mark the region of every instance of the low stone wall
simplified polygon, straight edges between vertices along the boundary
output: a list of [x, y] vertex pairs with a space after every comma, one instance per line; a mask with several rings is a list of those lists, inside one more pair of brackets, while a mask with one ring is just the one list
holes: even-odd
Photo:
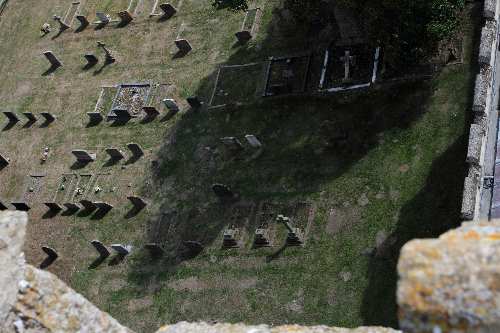
[[484, 176], [483, 172], [483, 168], [489, 125], [489, 118], [491, 109], [492, 91], [496, 58], [498, 5], [496, 0], [485, 0], [483, 14], [485, 21], [481, 34], [481, 39], [478, 60], [480, 66], [480, 70], [476, 77], [474, 91], [473, 106], [472, 104], [473, 120], [469, 133], [469, 140], [466, 161], [469, 167], [469, 171], [464, 183], [464, 187], [461, 212], [461, 215], [464, 220], [478, 220], [482, 181]]

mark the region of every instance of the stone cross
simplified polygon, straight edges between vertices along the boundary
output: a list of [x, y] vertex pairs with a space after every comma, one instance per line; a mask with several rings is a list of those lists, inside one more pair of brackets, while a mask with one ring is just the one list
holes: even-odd
[[245, 138], [250, 146], [257, 149], [262, 147], [262, 143], [257, 139], [255, 135], [245, 135]]
[[349, 50], [346, 50], [344, 54], [344, 56], [340, 57], [340, 59], [344, 64], [344, 79], [342, 80], [346, 81], [350, 79], [350, 67], [352, 64], [355, 58], [356, 57], [349, 55], [351, 54]]
[[60, 31], [64, 31], [70, 28], [70, 26], [63, 22], [63, 21], [61, 17], [57, 15], [55, 15], [54, 14], [53, 19], [59, 23], [60, 27]]
[[160, 20], [166, 20], [170, 18], [177, 13], [177, 11], [171, 4], [167, 3], [163, 3], [159, 5], [160, 8], [163, 12], [162, 17], [161, 15]]
[[130, 245], [116, 244], [112, 244], [111, 247], [114, 250], [118, 253], [118, 255], [124, 256], [129, 255], [132, 249], [132, 246]]
[[105, 54], [105, 63], [113, 63], [117, 60], [115, 58], [110, 51], [110, 50], [107, 49], [106, 44], [100, 41], [98, 41], [97, 44], [98, 48], [101, 48]]
[[100, 258], [105, 259], [103, 258], [107, 258], [110, 254], [110, 252], [107, 247], [102, 244], [99, 240], [92, 240], [90, 243], [96, 250], [99, 254]]
[[72, 150], [72, 153], [76, 158], [78, 162], [91, 162], [95, 161], [96, 158], [96, 154], [94, 153], [90, 153], [84, 150]]
[[50, 63], [52, 68], [54, 68], [54, 69], [62, 66], [62, 62], [58, 60], [54, 54], [53, 55], [52, 51], [47, 51], [43, 52], [43, 54], [47, 59]]

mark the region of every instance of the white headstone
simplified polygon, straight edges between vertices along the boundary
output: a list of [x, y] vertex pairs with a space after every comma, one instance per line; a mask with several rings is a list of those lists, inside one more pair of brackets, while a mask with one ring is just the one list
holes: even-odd
[[245, 137], [250, 146], [252, 146], [254, 148], [260, 148], [262, 147], [262, 143], [253, 135], [245, 135]]

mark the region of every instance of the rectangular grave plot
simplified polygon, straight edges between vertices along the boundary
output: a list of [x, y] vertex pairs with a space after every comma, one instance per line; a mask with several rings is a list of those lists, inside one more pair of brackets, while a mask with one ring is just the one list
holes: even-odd
[[253, 64], [226, 66], [222, 66], [219, 71], [217, 76], [215, 85], [210, 104], [212, 106], [219, 106], [231, 103], [241, 103], [245, 104], [253, 101], [262, 94], [262, 83], [264, 79], [265, 71], [265, 63], [254, 63]]
[[223, 239], [224, 233], [226, 229], [238, 229], [237, 241], [240, 248], [244, 248], [251, 244], [252, 238], [248, 235], [253, 236], [253, 225], [255, 210], [255, 204], [252, 202], [243, 202], [235, 204], [231, 207], [226, 215], [226, 224], [220, 234], [219, 239], [219, 247], [223, 247]]
[[242, 24], [242, 29], [240, 29], [244, 31], [248, 31], [252, 32], [255, 25], [259, 23], [258, 21], [260, 17], [260, 12], [261, 12], [260, 8], [251, 8], [246, 12], [245, 17]]
[[27, 202], [29, 203], [38, 202], [42, 199], [41, 196], [43, 192], [45, 180], [45, 175], [28, 175], [26, 178], [26, 184], [24, 193], [21, 201]]
[[151, 91], [152, 84], [148, 83], [137, 83], [135, 84], [123, 84], [119, 85], [118, 91], [116, 92], [111, 109], [108, 114], [108, 119], [116, 118], [116, 114], [114, 110], [119, 109], [125, 109], [134, 117], [138, 116], [142, 110], [143, 105], [148, 105]]
[[128, 8], [127, 6], [127, 11], [133, 15], [135, 15], [137, 10], [141, 8], [140, 7], [142, 1], [140, 0], [130, 0], [129, 3]]
[[[95, 12], [102, 12], [111, 16], [112, 21], [119, 20], [119, 18], [117, 15], [118, 12], [125, 10], [129, 7], [130, 0], [113, 0], [111, 1], [99, 1], [97, 6]], [[99, 20], [96, 15], [94, 21], [99, 21]]]
[[108, 113], [110, 111], [113, 104], [113, 100], [116, 95], [118, 88], [117, 86], [103, 86], [105, 87], [101, 87], [101, 91], [100, 91], [98, 99], [95, 106], [94, 112], [98, 112], [104, 114]]
[[115, 177], [112, 177], [111, 173], [101, 173], [95, 175], [94, 180], [91, 186], [90, 191], [88, 195], [89, 200], [96, 201], [103, 201], [112, 203], [117, 202], [117, 200], [120, 195], [125, 195], [119, 190], [119, 186], [117, 186], [119, 182]]
[[64, 17], [64, 23], [65, 23], [70, 26], [72, 25], [74, 18], [79, 9], [80, 5], [80, 2], [78, 1], [73, 1], [67, 11]]
[[151, 106], [156, 107], [159, 112], [161, 110], [163, 105], [162, 100], [166, 98], [170, 98], [173, 91], [172, 86], [173, 85], [167, 84], [153, 84], [152, 87], [149, 100], [147, 105], [145, 106]]
[[271, 58], [269, 65], [266, 82], [265, 96], [273, 96], [287, 94], [304, 93], [308, 84], [308, 81], [312, 55], [304, 55], [302, 56], [280, 58]]
[[85, 198], [89, 190], [92, 178], [92, 174], [81, 174], [79, 175], [78, 176], [78, 180], [74, 190], [72, 198], [73, 202], [77, 202]]
[[59, 203], [69, 202], [73, 195], [77, 185], [78, 181], [78, 176], [75, 174], [63, 174], [60, 179], [59, 184], [56, 190], [53, 201]]
[[[326, 71], [324, 87], [327, 88], [332, 88], [360, 84], [365, 84], [370, 82], [372, 77], [374, 62], [375, 50], [365, 45], [350, 45], [352, 46], [332, 47], [329, 51], [329, 57]], [[346, 55], [349, 54], [349, 68], [347, 73], [346, 71]]]
[[300, 228], [304, 233], [304, 242], [306, 241], [311, 229], [314, 220], [316, 209], [315, 205], [311, 203], [307, 202], [299, 202], [294, 205], [293, 209], [293, 213], [291, 215], [293, 226]]

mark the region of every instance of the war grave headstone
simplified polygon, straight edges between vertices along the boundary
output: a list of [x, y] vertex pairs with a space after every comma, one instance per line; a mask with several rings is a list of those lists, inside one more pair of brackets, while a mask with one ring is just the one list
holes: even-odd
[[210, 108], [221, 107], [229, 103], [233, 104], [236, 103], [245, 104], [250, 103], [263, 94], [264, 88], [263, 82], [265, 81], [266, 69], [265, 63], [252, 63], [240, 65], [222, 65], [219, 69], [216, 76], [214, 87], [209, 103]]
[[42, 262], [39, 267], [41, 268], [39, 269], [44, 269], [48, 267], [55, 262], [55, 261], [59, 256], [57, 252], [53, 248], [46, 246], [42, 246], [41, 248], [42, 250], [47, 256]]
[[62, 62], [54, 55], [52, 51], [46, 51], [42, 53], [49, 62], [51, 66], [50, 65], [49, 71], [52, 71], [62, 66]]
[[222, 234], [222, 248], [245, 248], [251, 246], [251, 237], [249, 237], [248, 233], [251, 228], [251, 223], [253, 219], [255, 208], [255, 204], [251, 202], [240, 202], [231, 206], [225, 219], [227, 221]]
[[149, 103], [149, 100], [152, 86], [151, 83], [134, 83], [130, 84], [120, 84], [112, 102], [111, 108], [108, 114], [108, 120], [115, 119], [118, 117], [115, 110], [125, 110], [133, 117], [137, 117], [142, 110], [143, 106]]
[[245, 15], [242, 23], [241, 28], [235, 35], [239, 43], [242, 44], [246, 43], [256, 36], [260, 24], [260, 20], [262, 15], [262, 10], [259, 8], [251, 8], [245, 12]]
[[377, 49], [372, 48], [365, 44], [357, 45], [334, 45], [329, 48], [325, 57], [326, 65], [320, 83], [320, 88], [324, 89], [341, 88], [350, 86], [369, 85], [372, 80], [375, 63], [375, 57]]
[[309, 74], [313, 56], [312, 54], [287, 57], [282, 57], [278, 58], [272, 57], [269, 60], [265, 82], [265, 87], [263, 96], [273, 96], [287, 94], [295, 94], [305, 92], [308, 85]]

